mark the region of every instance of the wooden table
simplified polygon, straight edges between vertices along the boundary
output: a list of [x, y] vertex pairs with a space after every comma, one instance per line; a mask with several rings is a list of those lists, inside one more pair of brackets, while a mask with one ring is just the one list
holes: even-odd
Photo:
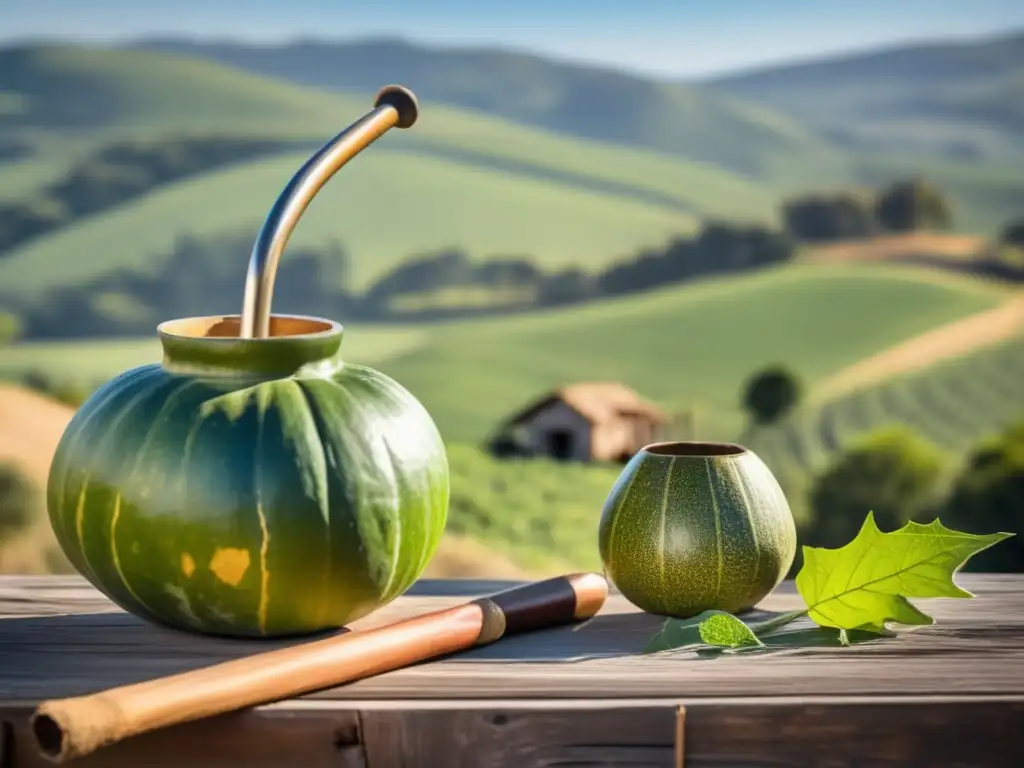
[[[1024, 576], [962, 575], [958, 581], [978, 596], [969, 600], [921, 600], [915, 602], [938, 619], [935, 626], [846, 648], [792, 642], [759, 654], [706, 655], [690, 650], [647, 656], [638, 653], [663, 620], [640, 612], [615, 593], [590, 623], [516, 637], [457, 656], [295, 699], [134, 737], [69, 764], [83, 766], [301, 768], [447, 768], [623, 766], [707, 767], [864, 766], [1024, 766]], [[27, 722], [39, 700], [80, 694], [202, 666], [285, 643], [213, 640], [155, 628], [121, 611], [77, 577], [0, 577], [0, 768], [49, 766], [37, 753]], [[404, 597], [355, 626], [368, 626], [449, 605], [510, 586], [509, 582], [421, 581]], [[791, 584], [785, 583], [761, 606], [767, 610], [791, 610], [801, 606]]]

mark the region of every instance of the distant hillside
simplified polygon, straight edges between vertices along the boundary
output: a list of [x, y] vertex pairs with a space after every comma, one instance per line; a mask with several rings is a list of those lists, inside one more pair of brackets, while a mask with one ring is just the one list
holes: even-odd
[[[476, 258], [524, 254], [546, 269], [579, 264], [591, 269], [647, 246], [659, 245], [672, 236], [691, 233], [697, 222], [683, 211], [577, 185], [554, 183], [525, 174], [503, 175], [431, 157], [373, 150], [354, 162], [320, 192], [303, 217], [290, 244], [291, 252], [300, 247], [323, 248], [337, 241], [351, 253], [351, 284], [360, 290], [403, 261], [429, 251], [459, 246]], [[177, 239], [184, 235], [207, 239], [250, 232], [255, 239], [257, 227], [280, 189], [308, 155], [291, 153], [183, 180], [39, 237], [0, 256], [0, 297], [16, 286], [20, 299], [124, 269], [144, 273], [159, 266], [173, 252]], [[239, 253], [237, 294], [224, 297], [224, 312], [240, 301], [247, 255]], [[84, 257], [69, 260], [68, 253]]]
[[304, 41], [278, 46], [196, 42], [177, 38], [138, 42], [138, 48], [203, 58], [302, 85], [352, 93], [372, 93], [384, 83], [399, 82], [412, 88], [423, 100], [467, 108], [567, 134], [666, 152], [764, 179], [810, 179], [809, 164], [817, 165], [819, 174], [825, 165], [842, 166], [843, 158], [802, 126], [769, 110], [700, 88], [665, 83], [605, 68], [559, 62], [528, 54], [492, 49], [439, 49], [396, 40], [370, 40], [347, 43]]
[[350, 109], [342, 99], [325, 99], [319, 92], [190, 59], [158, 55], [142, 56], [129, 51], [107, 51], [72, 45], [24, 45], [0, 50], [0, 94], [6, 97], [7, 108], [0, 111], [0, 131], [32, 138], [40, 131], [59, 131], [72, 140], [102, 131], [126, 133], [143, 129], [165, 134], [179, 130], [316, 136], [339, 123]]
[[941, 153], [954, 158], [997, 160], [1011, 153], [1024, 153], [1024, 30], [1008, 35], [961, 42], [939, 42], [894, 48], [851, 56], [836, 57], [747, 72], [701, 82], [704, 87], [789, 114], [850, 149], [909, 150]]
[[[297, 245], [339, 241], [352, 252], [357, 281], [426, 249], [464, 247], [475, 256], [524, 255], [555, 263], [598, 263], [662, 243], [668, 236], [690, 232], [700, 216], [768, 220], [774, 217], [778, 194], [771, 188], [716, 167], [649, 151], [562, 135], [422, 99], [422, 120], [409, 132], [392, 131], [332, 181], [304, 217], [293, 240]], [[0, 89], [12, 106], [0, 114], [0, 138], [27, 140], [35, 154], [6, 163], [0, 171], [0, 201], [23, 202], [90, 152], [126, 138], [153, 141], [189, 134], [259, 136], [322, 141], [368, 111], [372, 98], [306, 88], [215, 63], [158, 52], [51, 45], [0, 49]], [[195, 175], [36, 237], [0, 255], [0, 286], [22, 290], [75, 280], [107, 270], [155, 263], [181, 234], [209, 235], [235, 232], [260, 221], [291, 174], [305, 161], [306, 153], [262, 159], [225, 170]], [[68, 266], [67, 253], [77, 255], [70, 272], [53, 264]]]
[[810, 388], [837, 371], [932, 327], [996, 306], [1006, 293], [984, 283], [938, 275], [927, 270], [873, 265], [802, 265], [773, 268], [744, 276], [707, 279], [642, 295], [527, 316], [445, 325], [431, 330], [425, 342], [385, 361], [380, 368], [415, 390], [442, 425], [446, 439], [478, 440], [503, 417], [544, 389], [569, 380], [619, 379], [672, 410], [696, 409], [702, 439], [735, 439], [744, 423], [740, 410], [742, 386], [754, 371], [779, 363], [791, 366]]
[[337, 91], [369, 93], [384, 82], [405, 82], [429, 102], [463, 107], [573, 136], [650, 149], [715, 165], [784, 191], [856, 183], [880, 186], [898, 176], [926, 174], [947, 189], [957, 210], [955, 225], [961, 231], [994, 232], [1024, 205], [1024, 181], [1015, 170], [1024, 160], [1024, 141], [1021, 36], [967, 43], [921, 46], [753, 72], [704, 82], [668, 83], [607, 68], [560, 62], [532, 55], [485, 48], [433, 48], [390, 39], [345, 43], [302, 41], [280, 46], [203, 43], [176, 38], [138, 42], [139, 49], [173, 52], [224, 63], [252, 72]]

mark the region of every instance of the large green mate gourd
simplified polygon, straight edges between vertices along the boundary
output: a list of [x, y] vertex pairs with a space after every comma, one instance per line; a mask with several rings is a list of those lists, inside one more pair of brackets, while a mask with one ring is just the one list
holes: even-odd
[[449, 473], [444, 444], [431, 418], [414, 396], [385, 374], [341, 359], [342, 326], [325, 319], [269, 313], [275, 270], [290, 233], [317, 190], [350, 159], [391, 127], [410, 128], [419, 113], [415, 95], [400, 86], [387, 86], [378, 93], [373, 111], [333, 138], [300, 168], [275, 202], [257, 238], [250, 260], [242, 315], [176, 319], [158, 327], [164, 360], [120, 374], [92, 395], [68, 424], [52, 460], [47, 492], [50, 522], [61, 548], [77, 570], [123, 609], [153, 622], [202, 633], [232, 636], [298, 635], [339, 627], [366, 615], [401, 595], [422, 573], [435, 552], [445, 526], [449, 499]]
[[369, 368], [342, 362], [342, 328], [328, 321], [275, 316], [270, 339], [238, 339], [238, 318], [192, 318], [160, 326], [164, 362], [131, 369], [104, 385], [75, 413], [56, 450], [47, 487], [51, 524], [61, 547], [77, 570], [125, 610], [155, 622], [210, 634], [259, 636], [303, 634], [346, 624], [395, 599], [421, 575], [443, 535], [448, 505], [448, 467], [444, 446], [433, 421], [417, 400], [395, 381]]
[[628, 462], [607, 498], [599, 524], [599, 549], [607, 575], [630, 602], [647, 612], [686, 619], [712, 608], [737, 614], [754, 606], [772, 591], [788, 572], [796, 553], [796, 525], [780, 485], [759, 456], [741, 446], [711, 443], [663, 443], [645, 447]]

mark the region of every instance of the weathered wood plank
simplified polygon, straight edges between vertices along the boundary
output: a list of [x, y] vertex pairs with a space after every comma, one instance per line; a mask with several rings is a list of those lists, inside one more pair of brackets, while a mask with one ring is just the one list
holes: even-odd
[[676, 706], [667, 705], [639, 708], [617, 707], [612, 703], [605, 709], [583, 709], [560, 705], [542, 709], [477, 709], [445, 710], [437, 709], [367, 710], [360, 712], [361, 736], [368, 768], [505, 768], [537, 768], [553, 766], [622, 766], [626, 768], [671, 767], [675, 766]]
[[[912, 708], [895, 703], [837, 701], [828, 704], [737, 702], [710, 705], [697, 703], [682, 710], [675, 703], [639, 708], [609, 706], [595, 711], [578, 710], [553, 701], [550, 709], [435, 710], [415, 709], [360, 712], [362, 735], [368, 767], [389, 766], [396, 768], [546, 768], [550, 766], [623, 766], [627, 768], [835, 768], [923, 768], [1014, 767], [1024, 766], [1024, 746], [1012, 731], [1024, 725], [1024, 704], [939, 702], [916, 703]], [[682, 732], [682, 750], [677, 750], [676, 738]], [[682, 718], [686, 730], [677, 727]]]
[[[1024, 741], [1017, 737], [1024, 725], [1024, 701], [930, 699], [902, 701], [832, 697], [810, 701], [797, 699], [631, 702], [612, 700], [528, 702], [414, 702], [397, 706], [388, 702], [289, 702], [188, 724], [134, 737], [75, 762], [85, 768], [132, 768], [143, 765], [158, 768], [302, 765], [327, 768], [552, 768], [556, 766], [620, 766], [630, 768], [760, 768], [1018, 768], [1024, 764]], [[28, 708], [0, 710], [14, 737], [1, 768], [41, 768], [48, 765], [36, 752], [27, 729]]]
[[[759, 696], [804, 696], [825, 693], [884, 696], [891, 694], [1024, 694], [1024, 576], [969, 575], [959, 581], [978, 595], [972, 600], [922, 600], [916, 602], [938, 618], [935, 626], [849, 648], [825, 647], [782, 648], [763, 655], [705, 658], [691, 651], [653, 656], [637, 655], [663, 619], [640, 612], [613, 593], [600, 615], [583, 625], [512, 638], [456, 656], [314, 694], [313, 698], [367, 699], [506, 698], [609, 698]], [[79, 578], [0, 578], [0, 701], [34, 702], [44, 698], [74, 695], [206, 665], [277, 646], [283, 643], [215, 640], [153, 627], [120, 611]], [[354, 626], [368, 626], [449, 605], [506, 585], [422, 581], [406, 596]], [[785, 611], [799, 605], [791, 583], [783, 585], [761, 607]]]
[[[82, 768], [232, 768], [278, 768], [291, 765], [307, 768], [366, 768], [363, 749], [359, 741], [358, 713], [350, 710], [296, 712], [279, 709], [258, 708], [146, 733], [99, 750], [71, 763]], [[7, 741], [0, 753], [0, 768], [52, 768], [52, 764], [41, 756], [32, 737], [29, 722], [31, 711], [28, 707], [5, 707], [0, 703], [0, 723], [7, 735]]]

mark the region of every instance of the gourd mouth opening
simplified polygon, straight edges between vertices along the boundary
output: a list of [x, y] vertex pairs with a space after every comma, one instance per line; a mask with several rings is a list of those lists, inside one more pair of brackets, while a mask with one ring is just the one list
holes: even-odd
[[[219, 315], [215, 316], [183, 318], [167, 321], [158, 325], [158, 333], [164, 336], [186, 339], [240, 339], [241, 319], [240, 315]], [[329, 336], [339, 333], [343, 328], [340, 324], [320, 318], [295, 315], [272, 315], [269, 324], [269, 336], [262, 339], [254, 339], [246, 341], [270, 341], [280, 338], [311, 338]]]
[[746, 453], [747, 449], [740, 445], [729, 443], [701, 442], [689, 441], [655, 443], [644, 447], [644, 451], [653, 455], [677, 457], [695, 457], [734, 456]]

